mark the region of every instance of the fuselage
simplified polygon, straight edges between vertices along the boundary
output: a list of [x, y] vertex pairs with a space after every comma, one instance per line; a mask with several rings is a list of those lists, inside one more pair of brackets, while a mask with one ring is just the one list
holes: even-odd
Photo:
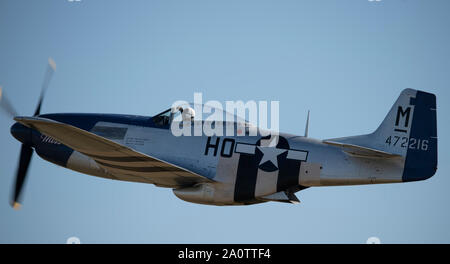
[[[197, 186], [174, 191], [176, 195], [182, 199], [193, 202], [222, 205], [259, 203], [259, 198], [283, 191], [297, 191], [311, 186], [364, 184], [396, 182], [401, 182], [404, 159], [382, 159], [362, 157], [348, 154], [340, 148], [326, 144], [320, 140], [282, 133], [278, 135], [276, 146], [272, 148], [265, 148], [263, 140], [268, 138], [258, 134], [253, 136], [241, 131], [229, 137], [225, 131], [222, 136], [173, 136], [169, 126], [156, 124], [151, 117], [128, 115], [98, 114], [45, 114], [40, 117], [68, 124], [93, 133], [137, 151], [170, 163], [213, 180], [213, 184]], [[11, 129], [12, 134], [21, 142], [31, 145], [43, 159], [61, 166], [83, 173], [104, 178], [115, 179], [115, 175], [129, 175], [128, 181], [141, 181], [132, 175], [143, 173], [140, 165], [134, 162], [127, 166], [103, 166], [89, 157], [80, 153], [37, 131], [16, 123]], [[157, 185], [164, 187], [172, 187], [171, 183]]]

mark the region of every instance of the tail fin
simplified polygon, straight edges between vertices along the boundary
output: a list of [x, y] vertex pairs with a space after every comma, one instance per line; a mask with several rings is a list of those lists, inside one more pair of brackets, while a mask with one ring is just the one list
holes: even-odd
[[434, 94], [410, 89], [404, 89], [381, 124], [376, 131], [371, 134], [359, 136], [342, 138], [328, 140], [330, 141], [377, 150], [404, 157], [405, 161], [403, 175], [402, 177], [403, 181], [415, 181], [427, 179], [434, 175], [437, 169], [437, 132], [436, 109], [436, 98]]

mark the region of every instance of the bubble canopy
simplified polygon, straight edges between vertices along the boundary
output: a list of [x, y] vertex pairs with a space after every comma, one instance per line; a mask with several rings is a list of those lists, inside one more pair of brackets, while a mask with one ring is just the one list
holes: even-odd
[[183, 116], [183, 112], [188, 112], [193, 115], [191, 121], [202, 121], [211, 122], [216, 121], [225, 122], [242, 123], [248, 126], [253, 126], [244, 118], [240, 115], [237, 115], [240, 113], [245, 115], [249, 109], [239, 109], [239, 111], [235, 108], [231, 109], [237, 113], [232, 113], [223, 109], [221, 104], [214, 105], [210, 104], [183, 103], [183, 104], [176, 105], [158, 114], [153, 117], [153, 121], [157, 124], [163, 126], [169, 125], [173, 122], [178, 122], [187, 121]]

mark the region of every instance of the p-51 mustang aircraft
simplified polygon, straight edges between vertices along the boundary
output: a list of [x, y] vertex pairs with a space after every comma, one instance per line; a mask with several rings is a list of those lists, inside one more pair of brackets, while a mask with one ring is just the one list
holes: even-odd
[[188, 202], [212, 205], [246, 205], [270, 201], [299, 203], [295, 193], [308, 187], [409, 182], [428, 179], [435, 174], [437, 167], [436, 99], [434, 94], [410, 89], [403, 90], [380, 126], [372, 134], [322, 140], [307, 138], [307, 132], [302, 136], [279, 133], [274, 144], [271, 136], [264, 136], [258, 131], [256, 135], [249, 135], [247, 129], [244, 136], [174, 136], [170, 129], [177, 111], [183, 113], [183, 122], [194, 115], [192, 108], [186, 107], [171, 108], [154, 117], [110, 114], [39, 114], [44, 95], [55, 67], [54, 61], [49, 60], [49, 65], [39, 101], [34, 115], [29, 117], [17, 115], [3, 95], [2, 106], [17, 121], [11, 128], [11, 134], [22, 143], [20, 158], [11, 205], [17, 209], [21, 196], [21, 191], [27, 172], [33, 149], [45, 160], [69, 169], [90, 175], [109, 179], [153, 184], [157, 186], [171, 188], [177, 197]]

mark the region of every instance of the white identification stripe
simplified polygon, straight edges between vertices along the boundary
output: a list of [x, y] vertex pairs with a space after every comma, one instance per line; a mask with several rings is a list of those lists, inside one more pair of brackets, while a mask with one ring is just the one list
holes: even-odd
[[290, 159], [298, 160], [302, 161], [306, 161], [308, 152], [304, 151], [293, 150], [289, 150], [288, 153], [287, 158]]
[[236, 153], [253, 154], [255, 153], [255, 145], [251, 145], [247, 144], [237, 143], [235, 151]]
[[268, 195], [277, 192], [278, 170], [277, 170], [273, 172], [266, 172], [260, 169], [258, 169], [257, 176], [257, 180], [255, 188], [255, 197], [258, 197]]

